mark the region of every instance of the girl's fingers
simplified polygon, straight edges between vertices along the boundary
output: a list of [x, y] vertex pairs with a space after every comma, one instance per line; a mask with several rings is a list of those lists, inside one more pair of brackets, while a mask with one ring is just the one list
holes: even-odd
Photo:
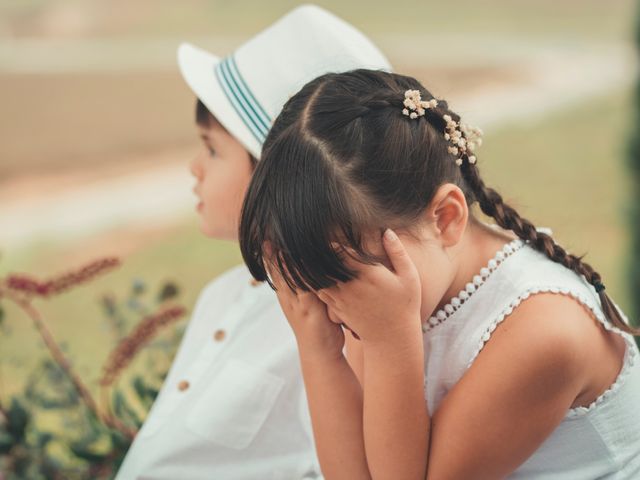
[[339, 292], [334, 289], [334, 287], [330, 287], [316, 292], [317, 297], [321, 301], [335, 312], [340, 312], [343, 301], [343, 296], [347, 295], [348, 299], [348, 291]]
[[330, 321], [337, 324], [342, 324], [342, 322], [333, 308], [329, 307], [327, 309], [327, 315]]
[[320, 300], [314, 292], [306, 292], [297, 290], [295, 294], [298, 300], [302, 305], [311, 306], [318, 305], [324, 308], [325, 306]]
[[272, 248], [270, 242], [265, 242], [263, 246], [263, 261], [266, 272], [269, 277], [276, 288], [276, 290], [279, 290], [283, 280], [276, 266], [274, 261]]
[[[343, 256], [343, 262], [345, 266], [357, 273], [357, 278], [353, 280], [361, 280], [365, 278], [374, 278], [380, 268], [385, 268], [379, 264], [368, 264], [358, 260], [356, 252], [346, 246], [344, 249], [345, 253]], [[345, 283], [339, 283], [335, 286], [338, 290], [342, 287], [348, 287], [350, 282]]]
[[296, 295], [296, 292], [292, 292], [289, 284], [285, 281], [284, 274], [288, 274], [288, 272], [285, 265], [283, 263], [284, 272], [281, 271], [278, 265], [278, 259], [273, 254], [271, 246], [269, 242], [265, 242], [264, 247], [265, 260], [264, 263], [265, 269], [278, 293], [284, 293], [286, 289], [288, 294]]
[[391, 263], [396, 273], [401, 276], [412, 274], [415, 270], [415, 266], [412, 261], [397, 234], [392, 229], [387, 229], [383, 236], [383, 245]]
[[269, 260], [272, 256], [272, 250], [271, 243], [267, 241], [263, 243], [263, 256], [267, 257]]
[[281, 286], [285, 284], [284, 280], [282, 276], [276, 267], [271, 263], [265, 264], [265, 268], [267, 273], [278, 293], [282, 290]]
[[343, 322], [342, 324], [344, 328], [345, 328], [349, 331], [350, 331], [352, 335], [356, 340], [360, 340], [360, 338], [357, 333], [352, 330], [347, 324]]
[[336, 324], [340, 325], [345, 329], [349, 331], [356, 340], [361, 340], [357, 333], [352, 330], [337, 314], [330, 306], [327, 310], [327, 315], [330, 321]]
[[323, 289], [316, 292], [317, 297], [324, 303], [328, 305], [332, 305], [335, 303], [334, 300], [333, 296], [326, 290], [328, 289]]

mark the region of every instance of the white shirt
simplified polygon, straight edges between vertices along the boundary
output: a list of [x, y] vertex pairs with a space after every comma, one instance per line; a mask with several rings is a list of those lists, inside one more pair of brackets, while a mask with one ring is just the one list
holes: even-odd
[[499, 323], [509, 316], [520, 303], [530, 296], [542, 292], [550, 292], [571, 297], [583, 305], [604, 328], [623, 337], [626, 347], [622, 368], [615, 381], [589, 405], [568, 409], [563, 420], [528, 459], [507, 477], [511, 479], [552, 480], [583, 480], [604, 479], [628, 480], [640, 478], [640, 365], [638, 349], [633, 336], [613, 326], [604, 317], [598, 296], [592, 286], [571, 270], [553, 261], [521, 240], [516, 240], [505, 245], [456, 297], [430, 318], [424, 328], [425, 362], [425, 392], [429, 410], [434, 414], [443, 399], [473, 363]]
[[192, 480], [313, 479], [321, 478], [313, 441], [312, 432], [294, 335], [278, 303], [276, 295], [267, 284], [251, 285], [252, 278], [245, 266], [241, 265], [232, 269], [208, 284], [201, 293], [171, 368], [142, 428], [136, 437], [117, 475], [117, 480], [150, 479]]

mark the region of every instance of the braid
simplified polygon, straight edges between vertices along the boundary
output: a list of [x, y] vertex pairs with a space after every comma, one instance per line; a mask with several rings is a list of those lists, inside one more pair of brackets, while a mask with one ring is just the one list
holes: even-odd
[[606, 317], [613, 325], [626, 332], [635, 335], [640, 335], [640, 329], [633, 328], [627, 324], [614, 304], [604, 290], [600, 274], [579, 257], [569, 253], [554, 241], [550, 235], [537, 231], [533, 223], [519, 215], [516, 210], [504, 202], [501, 196], [493, 189], [486, 186], [480, 176], [477, 167], [465, 161], [460, 167], [464, 178], [478, 202], [483, 213], [495, 219], [498, 225], [504, 229], [513, 231], [520, 238], [526, 241], [532, 246], [552, 260], [585, 277], [588, 283], [594, 286], [600, 298], [603, 311]]

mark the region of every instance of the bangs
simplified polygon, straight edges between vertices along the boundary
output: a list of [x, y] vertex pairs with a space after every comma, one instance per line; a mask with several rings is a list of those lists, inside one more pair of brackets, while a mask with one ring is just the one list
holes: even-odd
[[[313, 138], [305, 137], [293, 124], [270, 143], [268, 138], [262, 157], [251, 180], [243, 206], [239, 237], [243, 258], [252, 275], [259, 281], [266, 281], [275, 289], [267, 271], [276, 268], [291, 289], [318, 290], [356, 278], [356, 272], [346, 266], [343, 260], [346, 254], [365, 264], [381, 263], [382, 258], [365, 251], [362, 245], [363, 233], [370, 222], [362, 215], [357, 196], [336, 171], [338, 167], [326, 160], [322, 145]], [[266, 244], [270, 245], [271, 256], [269, 258]]]

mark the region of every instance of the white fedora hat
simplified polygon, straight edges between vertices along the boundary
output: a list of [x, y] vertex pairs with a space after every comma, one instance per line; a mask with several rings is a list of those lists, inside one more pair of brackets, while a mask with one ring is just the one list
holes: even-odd
[[389, 71], [391, 67], [387, 59], [367, 37], [351, 25], [327, 11], [315, 5], [304, 5], [296, 8], [239, 47], [236, 51], [222, 59], [189, 43], [182, 43], [178, 49], [178, 62], [180, 70], [188, 85], [216, 118], [255, 158], [259, 159], [262, 145], [272, 123], [288, 99], [310, 80], [329, 72], [342, 72], [358, 68], [379, 69]]

